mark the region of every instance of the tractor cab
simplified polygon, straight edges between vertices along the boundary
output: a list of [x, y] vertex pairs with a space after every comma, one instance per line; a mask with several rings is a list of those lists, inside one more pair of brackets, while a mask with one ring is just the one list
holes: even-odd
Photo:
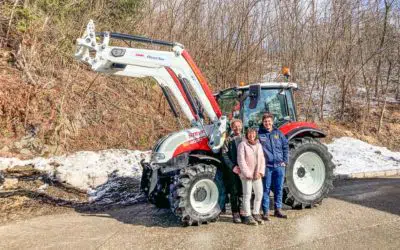
[[297, 84], [293, 83], [258, 83], [245, 86], [236, 87], [220, 91], [216, 96], [219, 105], [223, 114], [230, 120], [234, 118], [242, 120], [245, 129], [252, 127], [257, 127], [261, 124], [261, 120], [264, 113], [268, 112], [274, 114], [274, 124], [278, 127], [290, 122], [295, 122], [297, 119], [295, 104], [293, 96], [293, 90], [297, 89]]

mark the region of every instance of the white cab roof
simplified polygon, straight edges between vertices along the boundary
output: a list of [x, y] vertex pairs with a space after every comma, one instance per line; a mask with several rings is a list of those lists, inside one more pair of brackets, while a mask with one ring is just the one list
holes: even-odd
[[243, 86], [239, 86], [238, 89], [245, 89], [249, 88], [250, 85], [260, 85], [262, 89], [263, 88], [292, 88], [297, 89], [298, 87], [297, 83], [287, 82], [261, 82], [259, 83], [254, 83], [247, 85]]

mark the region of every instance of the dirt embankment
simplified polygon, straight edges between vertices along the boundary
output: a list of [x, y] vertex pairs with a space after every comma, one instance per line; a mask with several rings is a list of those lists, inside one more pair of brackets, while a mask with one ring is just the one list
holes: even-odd
[[322, 141], [329, 143], [333, 138], [347, 136], [356, 138], [371, 144], [386, 147], [393, 151], [400, 151], [400, 110], [399, 108], [400, 104], [388, 105], [384, 116], [383, 125], [379, 133], [378, 130], [378, 122], [380, 118], [380, 113], [377, 109], [371, 112], [371, 118], [367, 124], [365, 124], [364, 131], [362, 134], [360, 131], [360, 123], [356, 121], [352, 122], [341, 122], [330, 120], [318, 123], [322, 130], [327, 132], [327, 138]]
[[46, 156], [84, 150], [98, 150], [110, 148], [121, 148], [145, 150], [151, 148], [155, 140], [165, 134], [176, 130], [177, 124], [171, 115], [167, 104], [155, 82], [149, 79], [129, 79], [96, 74], [78, 67], [63, 69], [57, 78], [53, 77], [42, 77], [40, 85], [31, 85], [26, 81], [24, 72], [19, 70], [14, 67], [15, 60], [13, 52], [2, 49], [0, 53], [0, 90], [0, 156], [20, 156], [24, 158], [29, 158], [35, 156]]

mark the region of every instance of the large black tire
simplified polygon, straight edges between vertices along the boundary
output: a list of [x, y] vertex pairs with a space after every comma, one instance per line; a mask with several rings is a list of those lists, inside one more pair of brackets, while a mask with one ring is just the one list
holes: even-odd
[[[218, 219], [225, 201], [225, 190], [221, 171], [216, 168], [215, 166], [202, 163], [198, 163], [198, 164], [187, 167], [181, 170], [179, 175], [176, 176], [174, 182], [170, 187], [170, 193], [169, 197], [170, 203], [170, 207], [173, 213], [180, 218], [184, 226], [199, 225], [203, 223], [214, 222]], [[197, 194], [196, 197], [199, 202], [205, 202], [216, 198], [216, 204], [207, 206], [205, 207], [209, 207], [208, 211], [200, 211], [194, 204], [195, 201], [193, 193]], [[205, 192], [206, 189], [199, 187], [199, 184], [203, 184], [207, 183], [216, 188], [213, 192]], [[206, 193], [211, 195], [207, 197], [202, 201]], [[214, 198], [207, 199], [212, 196]], [[218, 197], [213, 196], [218, 194]]]
[[[333, 187], [333, 181], [334, 177], [333, 172], [335, 166], [332, 161], [332, 156], [328, 151], [327, 147], [321, 143], [318, 139], [307, 137], [299, 138], [292, 139], [289, 143], [290, 150], [289, 163], [286, 169], [286, 179], [283, 191], [283, 203], [292, 207], [293, 208], [299, 208], [312, 207], [317, 204], [321, 203], [323, 199], [327, 196], [329, 192]], [[317, 158], [316, 162], [321, 162], [315, 154], [322, 160], [325, 169], [318, 170], [322, 173], [318, 176], [323, 176], [322, 172], [324, 172], [325, 176], [312, 179], [307, 179], [312, 181], [308, 181], [306, 185], [301, 184], [302, 179], [307, 172], [318, 171], [316, 168], [314, 171], [314, 166], [318, 166], [318, 163], [311, 166], [309, 165], [303, 167], [302, 163], [307, 162], [306, 156], [310, 155], [315, 158]], [[295, 161], [299, 161], [297, 165]], [[294, 169], [296, 165], [298, 168]]]

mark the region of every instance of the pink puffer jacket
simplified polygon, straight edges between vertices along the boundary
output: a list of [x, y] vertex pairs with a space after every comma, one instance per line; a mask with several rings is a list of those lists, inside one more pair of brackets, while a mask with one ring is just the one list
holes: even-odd
[[238, 147], [238, 163], [240, 170], [240, 176], [247, 179], [255, 179], [257, 172], [264, 176], [265, 172], [265, 159], [262, 148], [261, 144], [258, 142], [254, 145], [249, 144], [247, 140], [243, 140]]

